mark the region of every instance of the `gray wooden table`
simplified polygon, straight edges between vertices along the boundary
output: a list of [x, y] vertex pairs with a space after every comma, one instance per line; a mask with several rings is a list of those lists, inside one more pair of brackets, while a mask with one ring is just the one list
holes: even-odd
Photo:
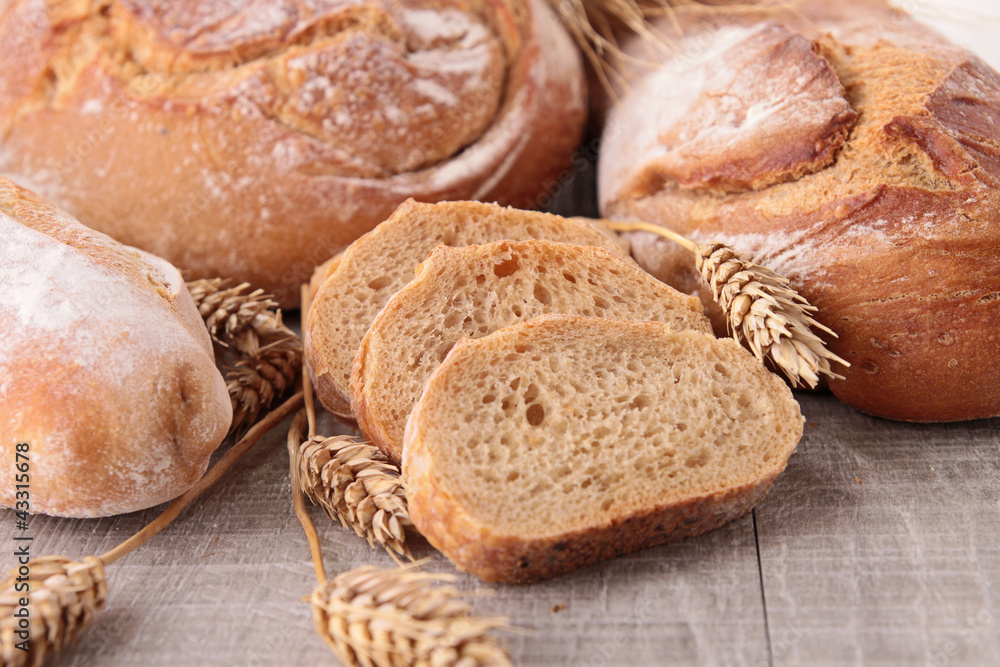
[[[808, 425], [785, 473], [753, 513], [713, 533], [675, 545], [650, 549], [533, 586], [500, 586], [492, 596], [474, 599], [476, 611], [509, 615], [525, 632], [503, 635], [501, 640], [519, 665], [641, 666], [650, 665], [1000, 665], [1000, 420], [926, 426], [893, 423], [865, 417], [826, 395], [798, 394]], [[109, 568], [110, 600], [90, 631], [63, 662], [68, 665], [313, 665], [338, 664], [312, 627], [307, 606], [301, 600], [315, 585], [304, 536], [293, 515], [281, 428], [259, 444], [225, 479], [151, 542]], [[35, 552], [80, 557], [109, 549], [155, 516], [156, 509], [119, 517], [87, 521], [34, 517]], [[365, 563], [392, 565], [391, 559], [312, 509], [324, 540], [327, 568], [334, 573]], [[425, 544], [417, 544], [417, 554], [431, 556], [430, 570], [454, 571], [448, 562]], [[471, 576], [460, 575], [459, 586], [470, 591], [489, 588]], [[5, 543], [13, 529], [13, 516], [5, 511], [0, 516]], [[321, 433], [345, 430], [324, 418]]]

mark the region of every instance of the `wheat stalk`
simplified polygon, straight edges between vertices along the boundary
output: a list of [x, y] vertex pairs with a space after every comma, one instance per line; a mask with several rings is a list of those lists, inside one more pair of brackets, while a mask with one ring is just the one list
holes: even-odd
[[230, 362], [225, 377], [234, 412], [231, 432], [235, 432], [255, 422], [258, 416], [291, 388], [302, 366], [302, 347], [300, 337], [283, 324], [278, 304], [260, 289], [251, 291], [248, 283], [232, 286], [230, 281], [217, 278], [189, 281], [187, 285], [220, 357]]
[[[485, 634], [489, 629], [506, 627], [506, 618], [469, 616], [469, 605], [459, 599], [454, 589], [432, 585], [450, 577], [416, 572], [419, 562], [384, 571], [367, 565], [342, 574], [331, 581], [327, 580], [319, 535], [306, 509], [305, 498], [309, 496], [357, 531], [359, 523], [351, 523], [349, 507], [358, 500], [383, 496], [390, 507], [405, 509], [405, 494], [394, 467], [385, 462], [380, 452], [366, 444], [343, 438], [319, 438], [315, 436], [315, 411], [310, 381], [305, 375], [302, 380], [305, 409], [294, 418], [287, 440], [293, 507], [307, 538], [318, 585], [309, 599], [316, 630], [346, 667], [398, 667], [406, 664], [433, 667], [499, 667], [511, 664], [505, 652]], [[403, 526], [410, 524], [408, 514], [393, 514], [382, 508], [388, 516], [396, 516], [396, 529], [390, 517], [385, 535], [392, 535], [398, 546], [405, 549]], [[310, 297], [307, 284], [302, 286], [302, 313], [308, 313]], [[310, 439], [302, 446], [302, 430], [307, 422]], [[372, 545], [372, 533], [365, 528], [358, 534], [364, 534]], [[395, 559], [389, 539], [383, 545]], [[341, 482], [354, 479], [343, 486]]]
[[[628, 81], [620, 69], [627, 61], [642, 67], [657, 67], [656, 63], [635, 58], [624, 52], [619, 44], [619, 34], [637, 34], [655, 50], [666, 53], [676, 53], [685, 32], [677, 16], [691, 9], [707, 16], [718, 14], [767, 14], [789, 6], [788, 0], [760, 0], [751, 3], [731, 0], [547, 0], [590, 63], [604, 90], [615, 100], [618, 96], [612, 78], [627, 89]], [[673, 38], [658, 31], [649, 20], [655, 17], [665, 17], [671, 25], [671, 31], [677, 38]]]
[[[6, 579], [0, 585], [0, 661], [7, 667], [40, 666], [50, 654], [56, 654], [86, 631], [97, 611], [103, 608], [108, 593], [103, 561], [91, 555], [79, 563], [60, 556], [43, 556], [9, 572]], [[28, 583], [27, 593], [17, 584]], [[14, 616], [26, 607], [27, 615]]]
[[413, 525], [409, 515], [405, 493], [398, 470], [378, 449], [358, 439], [347, 436], [324, 437], [314, 435], [299, 447], [300, 482], [304, 493], [313, 503], [321, 506], [329, 517], [338, 519], [344, 527], [351, 527], [373, 547], [377, 544], [394, 553], [406, 555], [405, 529]]
[[[0, 662], [3, 666], [42, 665], [48, 656], [65, 648], [86, 631], [94, 616], [104, 605], [108, 590], [104, 568], [137, 548], [170, 524], [190, 502], [217, 481], [273, 427], [301, 405], [303, 394], [297, 393], [257, 423], [235, 444], [231, 447], [193, 487], [173, 501], [158, 517], [118, 546], [99, 556], [87, 556], [78, 563], [62, 556], [43, 556], [11, 571], [0, 585]], [[17, 614], [26, 596], [28, 603], [28, 628], [22, 628]], [[30, 585], [27, 592], [17, 589], [24, 576]], [[26, 641], [27, 652], [17, 647]]]
[[616, 231], [646, 231], [673, 240], [694, 253], [696, 267], [712, 289], [713, 297], [724, 312], [731, 335], [762, 361], [770, 360], [796, 388], [803, 384], [815, 389], [822, 375], [834, 379], [844, 379], [832, 370], [832, 362], [848, 367], [849, 363], [830, 351], [813, 329], [817, 329], [833, 337], [837, 334], [812, 317], [819, 310], [792, 288], [788, 279], [769, 269], [744, 259], [733, 249], [721, 243], [699, 244], [662, 226], [638, 221], [608, 221], [607, 225]]
[[314, 625], [319, 633], [341, 661], [348, 666], [394, 667], [398, 665], [431, 665], [443, 667], [503, 666], [512, 664], [505, 652], [486, 635], [489, 630], [507, 627], [507, 618], [469, 616], [470, 606], [451, 586], [433, 586], [437, 582], [451, 582], [455, 577], [417, 571], [415, 563], [389, 570], [364, 566], [342, 574], [316, 589], [310, 598]]
[[378, 449], [358, 439], [346, 436], [325, 437], [313, 435], [302, 443], [302, 432], [307, 413], [302, 411], [293, 422], [289, 431], [289, 450], [293, 466], [298, 469], [297, 482], [299, 488], [313, 503], [321, 506], [330, 518], [339, 520], [344, 527], [351, 528], [359, 535], [366, 538], [370, 546], [380, 545], [392, 555], [408, 555], [405, 530], [412, 525], [399, 472]]

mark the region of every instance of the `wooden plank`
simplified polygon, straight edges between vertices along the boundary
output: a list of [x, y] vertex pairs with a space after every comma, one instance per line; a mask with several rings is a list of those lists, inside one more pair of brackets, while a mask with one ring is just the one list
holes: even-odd
[[894, 423], [861, 415], [824, 396], [799, 397], [807, 418], [806, 433], [786, 472], [756, 511], [759, 544], [772, 651], [775, 665], [997, 665], [1000, 651], [1000, 419], [948, 425], [918, 425]]

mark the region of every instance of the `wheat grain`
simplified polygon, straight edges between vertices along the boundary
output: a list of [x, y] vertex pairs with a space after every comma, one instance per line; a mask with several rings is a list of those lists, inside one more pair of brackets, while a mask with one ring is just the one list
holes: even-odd
[[187, 282], [188, 288], [217, 350], [217, 356], [222, 364], [228, 366], [225, 377], [234, 412], [231, 431], [235, 432], [254, 423], [258, 416], [292, 387], [302, 366], [302, 345], [298, 335], [284, 325], [276, 302], [259, 289], [251, 291], [247, 282], [231, 288], [229, 280], [215, 278]]
[[[103, 562], [93, 555], [78, 563], [61, 556], [45, 556], [29, 561], [24, 567], [27, 571], [28, 593], [14, 588], [24, 573], [14, 568], [0, 585], [0, 657], [4, 666], [14, 667], [42, 665], [49, 654], [57, 653], [77, 639], [88, 627], [97, 611], [103, 608], [108, 593]], [[26, 627], [21, 626], [21, 617], [15, 616], [24, 598], [28, 601]], [[28, 650], [22, 650], [18, 645], [24, 645]]]
[[836, 379], [844, 379], [832, 370], [831, 361], [847, 366], [847, 362], [828, 350], [823, 340], [813, 332], [814, 328], [836, 337], [835, 333], [811, 317], [818, 309], [790, 287], [788, 279], [767, 268], [742, 259], [732, 248], [720, 243], [698, 245], [696, 252], [696, 267], [711, 287], [713, 295], [725, 314], [732, 335], [761, 359], [770, 359], [796, 387], [803, 383], [814, 389], [818, 384], [821, 375]]
[[469, 615], [470, 607], [451, 586], [434, 586], [436, 582], [454, 581], [452, 576], [416, 571], [416, 563], [388, 570], [365, 566], [342, 574], [316, 588], [310, 599], [314, 624], [318, 632], [346, 666], [391, 667], [398, 665], [425, 665], [439, 667], [505, 666], [511, 664], [507, 655], [486, 633], [491, 629], [507, 627], [507, 620], [502, 617], [477, 617]]
[[378, 449], [358, 439], [345, 436], [326, 437], [314, 435], [300, 444], [302, 419], [292, 423], [292, 450], [296, 452], [299, 486], [306, 497], [323, 508], [327, 515], [366, 538], [370, 546], [380, 545], [392, 554], [408, 555], [405, 530], [412, 525], [398, 468], [391, 464]]
[[232, 430], [255, 423], [261, 412], [271, 405], [293, 387], [302, 365], [301, 352], [294, 346], [279, 345], [260, 352], [256, 358], [238, 361], [226, 374], [227, 388], [233, 403], [234, 410]]
[[725, 315], [730, 333], [759, 359], [769, 361], [783, 373], [796, 388], [802, 384], [815, 388], [820, 383], [820, 376], [836, 379], [844, 378], [832, 370], [832, 362], [848, 367], [849, 363], [828, 349], [825, 342], [814, 332], [814, 328], [836, 338], [836, 333], [812, 317], [819, 310], [792, 288], [788, 279], [769, 269], [744, 259], [733, 249], [721, 243], [699, 244], [668, 228], [641, 221], [606, 221], [609, 227], [617, 232], [634, 231], [650, 232], [676, 242], [694, 253], [696, 268], [712, 289], [713, 297]]

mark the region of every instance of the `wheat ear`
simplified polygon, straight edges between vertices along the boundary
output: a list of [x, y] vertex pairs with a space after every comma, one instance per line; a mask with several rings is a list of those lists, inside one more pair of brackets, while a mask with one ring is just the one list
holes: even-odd
[[341, 574], [332, 581], [326, 578], [319, 535], [305, 508], [305, 497], [294, 455], [300, 445], [296, 433], [301, 433], [305, 413], [299, 413], [288, 440], [294, 510], [307, 536], [318, 585], [309, 598], [315, 629], [346, 667], [396, 667], [400, 665], [431, 665], [439, 667], [507, 666], [510, 662], [505, 652], [485, 633], [490, 629], [506, 627], [506, 618], [469, 616], [469, 605], [460, 600], [456, 591], [449, 587], [437, 587], [432, 584], [448, 577], [415, 572], [418, 562], [387, 570], [366, 566]]
[[[336, 475], [350, 473], [350, 464], [311, 466], [302, 446], [303, 427], [308, 423], [309, 441], [321, 455], [315, 462], [341, 457], [347, 462], [356, 460], [349, 450], [358, 451], [358, 459], [376, 463], [374, 468], [366, 463], [362, 469], [371, 471], [371, 478], [383, 480], [371, 488], [386, 488], [383, 492], [395, 508], [397, 500], [405, 511], [405, 494], [396, 473], [387, 475], [389, 464], [374, 460], [378, 454], [361, 443], [338, 442], [338, 454], [320, 443], [338, 439], [317, 439], [315, 435], [315, 410], [309, 377], [302, 375], [305, 409], [294, 418], [287, 438], [293, 507], [307, 537], [318, 586], [309, 598], [315, 629], [346, 667], [397, 667], [401, 665], [425, 665], [437, 667], [509, 666], [507, 654], [485, 633], [490, 629], [506, 627], [506, 618], [469, 616], [469, 605], [459, 599], [454, 589], [432, 585], [448, 577], [415, 572], [418, 562], [387, 570], [366, 566], [341, 574], [332, 581], [327, 579], [318, 532], [306, 509], [305, 498], [310, 494], [324, 504], [323, 498], [331, 498], [328, 484], [315, 471], [330, 470]], [[350, 513], [339, 509], [341, 502], [328, 502], [324, 509], [351, 525], [372, 544], [372, 533], [350, 520]], [[372, 497], [368, 486], [356, 478], [344, 490], [342, 502], [350, 505], [349, 490], [353, 486], [361, 496]], [[308, 285], [301, 286], [303, 317], [310, 311]], [[387, 530], [404, 550], [403, 530]], [[408, 514], [395, 516], [398, 529], [410, 523]], [[388, 540], [383, 545], [396, 558]]]
[[815, 389], [822, 375], [834, 379], [844, 379], [832, 370], [831, 363], [837, 363], [849, 368], [849, 363], [830, 351], [814, 329], [836, 338], [836, 333], [818, 322], [813, 316], [819, 310], [792, 288], [788, 279], [769, 269], [741, 258], [735, 250], [721, 243], [699, 244], [664, 227], [639, 221], [608, 221], [607, 225], [616, 231], [643, 231], [653, 233], [676, 242], [694, 253], [696, 267], [711, 288], [713, 297], [724, 312], [731, 335], [759, 359], [770, 361], [797, 387], [803, 384]]
[[218, 278], [189, 281], [187, 285], [215, 346], [219, 360], [228, 365], [225, 377], [234, 412], [231, 431], [236, 432], [254, 423], [260, 414], [291, 389], [302, 366], [302, 347], [300, 337], [283, 323], [278, 304], [260, 289], [251, 291], [248, 283], [232, 286], [230, 281]]
[[[15, 567], [0, 585], [0, 663], [8, 667], [41, 666], [50, 654], [57, 654], [86, 631], [97, 611], [103, 608], [107, 593], [104, 565], [99, 558], [90, 556], [77, 563], [61, 556], [45, 556], [28, 562], [21, 573]], [[14, 616], [23, 607], [27, 607], [27, 616]], [[22, 588], [25, 582], [29, 585], [26, 593]], [[28, 650], [19, 649], [19, 644]], [[25, 626], [20, 625], [25, 618]]]
[[487, 636], [488, 630], [507, 627], [507, 618], [469, 616], [470, 606], [453, 587], [432, 585], [455, 580], [453, 576], [416, 571], [419, 562], [388, 570], [364, 566], [342, 574], [316, 589], [310, 598], [315, 628], [345, 665], [374, 665], [378, 667], [393, 667], [397, 665], [439, 665], [443, 667], [504, 666], [512, 664], [506, 653]]
[[[325, 437], [316, 434], [316, 417], [311, 384], [308, 377], [303, 376], [302, 383], [305, 407], [304, 413], [293, 421], [289, 432], [291, 464], [298, 469], [298, 485], [307, 499], [321, 506], [330, 518], [339, 520], [344, 527], [351, 528], [359, 535], [366, 538], [370, 546], [380, 545], [398, 562], [396, 554], [410, 556], [406, 543], [406, 529], [412, 526], [399, 469], [387, 460], [380, 450], [356, 437], [344, 436]], [[305, 285], [302, 290], [301, 313], [309, 313], [310, 295]], [[308, 423], [308, 436], [303, 444], [303, 423]]]
[[[41, 666], [48, 656], [64, 649], [86, 631], [95, 615], [104, 605], [108, 590], [104, 568], [137, 548], [170, 524], [191, 501], [216, 482], [274, 426], [301, 406], [302, 394], [298, 392], [256, 424], [214, 464], [210, 470], [193, 487], [173, 501], [157, 518], [118, 546], [99, 556], [88, 556], [77, 562], [61, 556], [42, 556], [12, 570], [0, 585], [0, 662], [5, 667]], [[28, 628], [22, 628], [17, 612], [27, 607]], [[16, 586], [25, 579], [29, 580], [29, 590], [25, 593]], [[26, 642], [26, 652], [17, 646]]]

